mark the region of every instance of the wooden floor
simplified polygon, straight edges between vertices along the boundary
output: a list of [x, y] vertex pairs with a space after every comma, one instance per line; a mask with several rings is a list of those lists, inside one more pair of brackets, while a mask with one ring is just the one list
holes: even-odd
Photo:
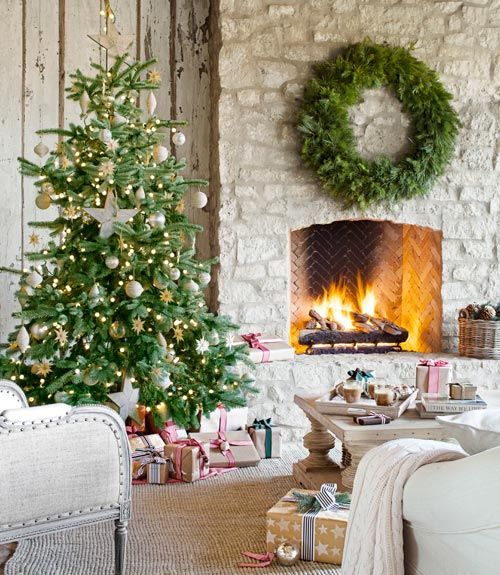
[[4, 575], [4, 566], [7, 561], [11, 556], [15, 550], [16, 546], [15, 542], [10, 544], [0, 545], [0, 575]]

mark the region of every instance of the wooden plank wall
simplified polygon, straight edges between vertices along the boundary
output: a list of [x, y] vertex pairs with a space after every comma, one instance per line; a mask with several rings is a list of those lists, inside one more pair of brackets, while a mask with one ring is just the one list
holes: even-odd
[[[46, 219], [53, 211], [42, 212], [34, 206], [35, 190], [31, 180], [20, 177], [16, 158], [20, 155], [36, 160], [33, 148], [39, 141], [35, 130], [60, 126], [79, 119], [78, 104], [65, 99], [64, 88], [69, 84], [69, 74], [77, 68], [88, 71], [91, 61], [100, 61], [103, 57], [98, 46], [86, 36], [101, 32], [104, 23], [100, 13], [104, 0], [2, 0], [3, 12], [0, 22], [0, 55], [4, 72], [0, 90], [0, 125], [3, 135], [0, 139], [0, 265], [21, 269], [24, 265], [24, 252], [29, 250], [29, 221]], [[186, 157], [188, 164], [185, 177], [209, 178], [209, 87], [208, 22], [210, 0], [112, 0], [111, 4], [116, 14], [118, 30], [126, 34], [135, 34], [134, 54], [141, 58], [156, 57], [163, 80], [160, 92], [156, 94], [158, 103], [157, 112], [162, 117], [188, 120], [190, 124], [184, 131], [187, 137], [187, 144], [175, 151], [178, 157]], [[14, 295], [17, 285], [17, 275], [2, 273], [0, 277], [0, 341], [5, 341], [6, 334], [16, 325], [10, 314], [20, 308]], [[190, 208], [188, 193], [186, 212], [191, 220], [204, 226], [204, 232], [198, 236], [197, 247], [200, 259], [210, 258], [208, 209], [201, 210]], [[54, 146], [55, 138], [44, 138], [45, 144]]]

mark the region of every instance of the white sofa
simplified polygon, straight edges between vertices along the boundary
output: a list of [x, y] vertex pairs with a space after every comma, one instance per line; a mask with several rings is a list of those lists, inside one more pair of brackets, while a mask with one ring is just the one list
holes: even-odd
[[50, 532], [106, 520], [115, 520], [115, 574], [124, 574], [127, 525], [130, 515], [131, 479], [129, 446], [123, 422], [115, 411], [99, 406], [91, 406], [72, 408], [63, 404], [29, 408], [26, 398], [20, 388], [8, 381], [0, 381], [0, 543], [5, 543]]
[[403, 503], [404, 531], [405, 575], [500, 575], [500, 447], [496, 447], [456, 461], [430, 464], [419, 468], [405, 484]]

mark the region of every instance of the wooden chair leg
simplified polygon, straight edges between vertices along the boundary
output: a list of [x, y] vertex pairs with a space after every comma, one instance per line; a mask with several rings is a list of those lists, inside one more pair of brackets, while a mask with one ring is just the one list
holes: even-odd
[[127, 538], [127, 533], [128, 521], [123, 521], [117, 520], [115, 523], [115, 575], [124, 575], [125, 571], [126, 546]]

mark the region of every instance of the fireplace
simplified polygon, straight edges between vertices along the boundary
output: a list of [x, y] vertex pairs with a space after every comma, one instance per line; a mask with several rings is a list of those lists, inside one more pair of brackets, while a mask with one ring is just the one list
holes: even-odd
[[373, 220], [343, 220], [324, 225], [314, 225], [291, 232], [291, 300], [290, 311], [291, 341], [299, 353], [319, 354], [330, 353], [379, 353], [387, 351], [405, 350], [426, 353], [441, 351], [442, 310], [441, 289], [442, 277], [441, 232], [428, 227]]

